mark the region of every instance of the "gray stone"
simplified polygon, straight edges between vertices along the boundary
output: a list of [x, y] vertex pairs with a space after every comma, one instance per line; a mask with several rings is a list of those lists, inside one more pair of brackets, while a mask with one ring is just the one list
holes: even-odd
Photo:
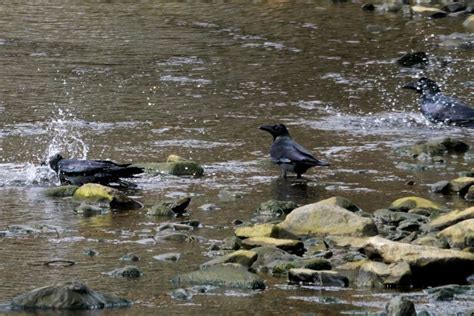
[[301, 268], [295, 269], [290, 269], [288, 273], [288, 280], [290, 284], [309, 284], [323, 286], [346, 287], [349, 285], [349, 281], [347, 277], [335, 271], [321, 271], [309, 269]]
[[386, 311], [388, 315], [389, 316], [416, 316], [416, 312], [414, 303], [405, 297], [403, 296], [398, 296], [393, 298], [387, 303], [386, 307]]
[[171, 294], [171, 297], [176, 300], [180, 300], [187, 301], [192, 299], [193, 295], [191, 291], [187, 289], [182, 288], [174, 290]]
[[246, 289], [265, 289], [265, 285], [262, 279], [258, 276], [250, 272], [244, 267], [238, 264], [229, 263], [225, 264], [211, 266], [204, 270], [201, 270], [179, 275], [173, 278], [172, 282], [175, 286], [192, 285], [208, 285], [233, 288]]
[[108, 275], [115, 277], [135, 278], [139, 278], [143, 274], [139, 268], [135, 266], [127, 266], [122, 268], [118, 268], [106, 273]]
[[165, 201], [161, 202], [154, 205], [148, 210], [147, 215], [154, 216], [167, 216], [169, 217], [174, 216], [178, 216], [182, 215], [186, 212], [186, 208], [189, 206], [191, 199], [190, 197], [185, 197], [180, 199]]
[[180, 253], [165, 253], [159, 255], [153, 256], [153, 259], [160, 261], [167, 261], [176, 262], [180, 259], [181, 255]]
[[11, 303], [12, 309], [39, 309], [43, 310], [47, 309], [80, 310], [87, 310], [107, 308], [118, 307], [127, 307], [132, 305], [132, 302], [126, 299], [117, 297], [117, 296], [98, 292], [89, 288], [83, 283], [79, 281], [72, 281], [58, 284], [54, 286], [48, 286], [36, 289], [30, 292], [18, 296], [13, 299]]

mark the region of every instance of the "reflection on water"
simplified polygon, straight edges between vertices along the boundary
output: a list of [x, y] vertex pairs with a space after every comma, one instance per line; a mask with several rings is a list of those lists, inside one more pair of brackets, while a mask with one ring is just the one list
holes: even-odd
[[[415, 19], [403, 14], [363, 13], [358, 3], [333, 3], [329, 1], [231, 1], [145, 1], [125, 3], [113, 1], [87, 1], [67, 3], [15, 1], [3, 4], [0, 41], [0, 231], [16, 224], [55, 227], [57, 232], [2, 238], [1, 297], [4, 301], [27, 290], [64, 279], [81, 278], [98, 290], [115, 292], [136, 301], [135, 308], [119, 313], [176, 313], [197, 314], [235, 312], [254, 313], [256, 305], [267, 314], [288, 311], [306, 313], [336, 314], [342, 311], [379, 310], [387, 298], [376, 293], [288, 287], [284, 279], [269, 279], [266, 293], [219, 292], [196, 293], [189, 304], [171, 299], [169, 279], [178, 273], [192, 271], [209, 258], [204, 255], [212, 241], [231, 236], [233, 219], [248, 221], [259, 204], [271, 198], [306, 204], [336, 195], [350, 198], [369, 213], [404, 195], [422, 195], [450, 207], [466, 207], [466, 203], [455, 197], [450, 200], [428, 193], [427, 184], [454, 177], [472, 167], [472, 159], [452, 158], [445, 167], [410, 173], [395, 167], [403, 159], [392, 149], [427, 137], [450, 136], [472, 143], [473, 131], [433, 125], [419, 114], [416, 97], [399, 87], [422, 74], [436, 79], [447, 93], [468, 100], [472, 93], [471, 50], [448, 50], [438, 42], [454, 32], [465, 32], [459, 19]], [[84, 218], [72, 212], [78, 203], [70, 199], [47, 199], [40, 193], [43, 187], [57, 184], [57, 179], [48, 168], [39, 166], [42, 159], [58, 151], [69, 157], [115, 160], [121, 162], [162, 162], [172, 153], [201, 162], [207, 171], [201, 180], [149, 175], [134, 180], [139, 189], [134, 193], [148, 207], [166, 197], [192, 195], [190, 219], [201, 221], [202, 226], [193, 233], [203, 237], [200, 243], [147, 243], [161, 219], [147, 217], [144, 210]], [[280, 170], [267, 159], [271, 139], [256, 127], [275, 122], [285, 123], [297, 141], [332, 164], [329, 168], [312, 168], [302, 181], [278, 179]], [[102, 274], [122, 264], [118, 259], [127, 252], [139, 254], [144, 275], [138, 282], [115, 279]], [[393, 62], [406, 51], [427, 51], [431, 63], [424, 69], [401, 69]], [[73, 259], [77, 265], [69, 268], [49, 268], [31, 263], [53, 258]], [[177, 263], [160, 263], [152, 257], [165, 252], [179, 252], [182, 256]], [[92, 248], [101, 253], [96, 257], [86, 257], [82, 250]], [[218, 207], [208, 211], [198, 207], [208, 202]], [[325, 296], [332, 297], [338, 304], [326, 304]], [[415, 180], [415, 186], [406, 186], [407, 180]]]

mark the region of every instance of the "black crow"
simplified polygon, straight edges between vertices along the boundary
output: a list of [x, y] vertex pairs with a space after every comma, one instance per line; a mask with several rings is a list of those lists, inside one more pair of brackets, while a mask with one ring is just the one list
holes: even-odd
[[122, 186], [131, 186], [128, 182], [121, 180], [121, 178], [131, 178], [136, 174], [142, 173], [144, 169], [137, 167], [133, 167], [128, 164], [118, 164], [112, 161], [106, 160], [90, 160], [64, 159], [60, 154], [56, 154], [48, 159], [49, 165], [57, 174], [62, 184], [68, 184], [81, 185], [87, 183], [97, 183], [105, 185], [112, 183], [116, 183]]
[[430, 121], [436, 123], [442, 123], [467, 127], [474, 128], [474, 108], [470, 106], [458, 99], [442, 94], [440, 88], [434, 81], [424, 77], [421, 77], [418, 81], [404, 85], [403, 88], [415, 90], [421, 97], [420, 102], [422, 114]]
[[329, 166], [328, 162], [316, 159], [311, 153], [292, 139], [285, 125], [281, 124], [277, 124], [275, 125], [261, 125], [259, 128], [272, 134], [273, 138], [273, 142], [271, 146], [270, 153], [271, 158], [274, 163], [279, 165], [282, 169], [282, 175], [285, 179], [288, 171], [296, 173], [297, 178], [301, 178], [301, 175], [305, 173], [309, 168], [316, 166]]

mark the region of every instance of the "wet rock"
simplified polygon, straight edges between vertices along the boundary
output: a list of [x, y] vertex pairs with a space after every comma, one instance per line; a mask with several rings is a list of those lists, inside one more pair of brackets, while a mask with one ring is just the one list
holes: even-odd
[[470, 186], [469, 190], [468, 191], [464, 197], [465, 200], [469, 202], [474, 202], [474, 186]]
[[191, 291], [187, 289], [182, 288], [174, 290], [171, 294], [171, 297], [176, 300], [180, 300], [187, 301], [192, 299], [193, 295]]
[[419, 245], [424, 246], [435, 247], [444, 249], [448, 249], [449, 248], [449, 244], [444, 240], [440, 239], [433, 235], [427, 235], [419, 237], [412, 242], [413, 245]]
[[119, 259], [122, 261], [132, 262], [136, 262], [140, 261], [140, 257], [138, 255], [131, 253], [129, 253], [124, 255]]
[[435, 203], [429, 200], [422, 198], [414, 196], [409, 196], [411, 197], [406, 197], [398, 199], [392, 202], [389, 208], [392, 211], [404, 212], [417, 213], [421, 210], [430, 213], [428, 214], [444, 212], [448, 210]]
[[223, 250], [238, 250], [241, 248], [242, 244], [242, 243], [241, 239], [235, 236], [231, 236], [224, 239], [223, 243], [220, 248]]
[[207, 203], [208, 204], [204, 204], [198, 207], [200, 209], [203, 211], [208, 212], [217, 210], [221, 209], [215, 204]]
[[243, 196], [244, 196], [242, 192], [234, 192], [226, 190], [220, 190], [218, 194], [218, 198], [221, 200], [226, 201], [234, 201], [234, 200], [243, 198]]
[[190, 197], [185, 197], [180, 199], [164, 201], [154, 205], [148, 210], [147, 215], [154, 216], [165, 216], [169, 217], [176, 216], [181, 216], [186, 212], [186, 208], [189, 206], [191, 199]]
[[376, 10], [380, 12], [398, 13], [402, 9], [402, 5], [399, 3], [384, 3], [380, 5], [378, 5], [376, 6]]
[[382, 262], [366, 261], [360, 267], [356, 283], [359, 287], [384, 288], [409, 288], [411, 285], [411, 270], [409, 265], [405, 262], [399, 262], [388, 265]]
[[97, 202], [107, 202], [112, 209], [134, 209], [141, 208], [142, 204], [128, 197], [123, 193], [119, 190], [98, 184], [94, 183], [87, 183], [78, 188], [74, 193], [74, 198], [79, 200], [83, 200]]
[[169, 230], [172, 231], [191, 231], [195, 229], [195, 225], [190, 225], [193, 223], [185, 223], [187, 224], [172, 222], [163, 222], [154, 229], [158, 232]]
[[455, 210], [445, 214], [443, 214], [437, 217], [423, 227], [426, 231], [430, 231], [441, 230], [464, 220], [469, 219], [474, 219], [474, 207], [471, 207], [464, 210]]
[[290, 269], [296, 269], [301, 268], [315, 270], [332, 270], [332, 265], [328, 260], [320, 258], [303, 258], [296, 256], [286, 256], [285, 258], [281, 258], [270, 262], [265, 265], [266, 271], [270, 273], [275, 276], [287, 275]]
[[431, 192], [436, 193], [448, 194], [450, 191], [450, 185], [449, 181], [444, 180], [435, 183], [431, 185]]
[[309, 238], [305, 240], [304, 241], [304, 246], [306, 250], [306, 255], [309, 256], [327, 251], [327, 249], [326, 245], [322, 239], [318, 238]]
[[428, 155], [432, 157], [437, 156], [441, 156], [449, 154], [463, 154], [469, 150], [469, 146], [465, 143], [458, 140], [453, 139], [449, 138], [441, 138], [433, 139], [426, 141], [422, 141], [418, 142], [409, 148], [409, 150], [414, 157], [416, 157], [423, 153]]
[[471, 186], [474, 185], [474, 177], [461, 177], [450, 181], [450, 190], [457, 193], [462, 196], [464, 196], [468, 191]]
[[367, 26], [366, 24], [366, 30], [371, 33], [380, 33], [384, 32], [388, 30], [388, 28], [384, 27], [384, 26], [372, 24], [368, 24]]
[[385, 308], [388, 316], [416, 316], [416, 312], [414, 303], [405, 297], [403, 296], [399, 296], [392, 298], [387, 304]]
[[268, 237], [290, 239], [298, 239], [298, 237], [278, 227], [276, 224], [260, 224], [249, 226], [237, 227], [234, 232], [237, 237], [244, 239], [244, 238], [259, 237]]
[[79, 186], [73, 185], [65, 185], [63, 186], [47, 188], [43, 192], [44, 195], [50, 197], [69, 197], [73, 196], [75, 191], [79, 188]]
[[363, 11], [370, 12], [375, 10], [375, 6], [371, 3], [366, 3], [362, 5], [361, 8]]
[[456, 295], [470, 295], [470, 296], [474, 295], [474, 285], [461, 285], [451, 284], [449, 285], [425, 289], [424, 292], [426, 292], [432, 300], [439, 301], [452, 301]]
[[265, 218], [264, 222], [271, 220], [284, 218], [285, 216], [299, 206], [295, 202], [289, 201], [270, 200], [260, 204], [256, 211], [257, 221], [263, 221], [260, 219]]
[[74, 281], [70, 282], [66, 282], [51, 286], [42, 287], [16, 297], [11, 301], [11, 306], [13, 310], [22, 309], [39, 309], [43, 310], [48, 309], [79, 310], [87, 310], [120, 307], [127, 307], [132, 305], [132, 301], [112, 295], [101, 293], [91, 289], [80, 281]]
[[165, 253], [159, 255], [153, 256], [153, 259], [160, 261], [165, 261], [176, 262], [180, 259], [181, 255], [180, 253]]
[[430, 169], [430, 167], [425, 165], [419, 164], [409, 163], [405, 162], [401, 162], [396, 165], [396, 166], [398, 169], [407, 171], [412, 172], [417, 172], [424, 171]]
[[446, 12], [436, 8], [422, 6], [416, 5], [418, 6], [412, 6], [411, 8], [412, 12], [413, 12], [420, 15], [434, 19], [446, 17], [447, 13]]
[[129, 265], [131, 266], [126, 266], [122, 268], [118, 268], [106, 273], [108, 275], [115, 277], [134, 278], [139, 278], [143, 274], [140, 269], [136, 266]]
[[79, 206], [74, 209], [74, 212], [80, 215], [82, 215], [86, 217], [90, 217], [91, 216], [105, 214], [109, 212], [109, 209], [107, 208], [96, 205], [92, 205], [82, 202]]
[[253, 252], [257, 253], [257, 259], [252, 265], [252, 270], [264, 272], [268, 272], [268, 268], [266, 267], [268, 264], [277, 260], [286, 260], [286, 259], [290, 260], [294, 257], [285, 251], [280, 249], [273, 246], [264, 246], [260, 247], [252, 248]]
[[463, 26], [467, 29], [474, 32], [474, 15], [471, 15], [463, 22]]
[[470, 238], [474, 237], [474, 219], [469, 219], [460, 222], [447, 228], [446, 228], [437, 234], [437, 237], [447, 240], [451, 248], [457, 248], [462, 249], [466, 247], [471, 247], [465, 242]]
[[328, 205], [333, 206], [338, 206], [343, 208], [349, 211], [355, 213], [360, 212], [363, 210], [362, 209], [350, 200], [346, 198], [338, 196], [336, 196], [317, 202], [319, 203]]
[[452, 13], [462, 11], [466, 9], [466, 6], [463, 4], [459, 2], [451, 2], [453, 3], [449, 3], [443, 6], [442, 9], [443, 11]]
[[190, 242], [194, 240], [193, 236], [191, 236], [185, 233], [172, 231], [168, 230], [164, 230], [157, 233], [153, 238], [157, 241], [163, 241], [184, 242]]
[[404, 67], [422, 67], [427, 65], [429, 60], [428, 59], [428, 55], [424, 52], [411, 52], [413, 53], [408, 53], [397, 59], [396, 63], [401, 66]]
[[[388, 264], [403, 261], [409, 264], [412, 272], [412, 277], [414, 286], [447, 284], [448, 283], [461, 283], [465, 282], [466, 277], [473, 272], [474, 262], [474, 255], [466, 252], [415, 245], [391, 241], [378, 236], [367, 239], [364, 246], [359, 248], [370, 258], [381, 260]], [[444, 273], [449, 270], [451, 273]]]
[[470, 50], [474, 49], [474, 34], [468, 33], [454, 33], [449, 35], [440, 35], [439, 38], [440, 41], [438, 45], [442, 48], [453, 50], [461, 49], [466, 50]]
[[349, 281], [347, 277], [335, 271], [321, 271], [309, 269], [301, 268], [296, 269], [290, 269], [288, 273], [288, 280], [290, 284], [308, 284], [322, 286], [347, 287], [349, 285]]
[[226, 263], [234, 263], [239, 264], [246, 267], [250, 267], [257, 259], [258, 255], [254, 252], [249, 250], [238, 250], [221, 257], [216, 258], [201, 265], [201, 268], [205, 268], [214, 265]]
[[201, 270], [179, 275], [172, 279], [173, 286], [194, 285], [208, 285], [233, 288], [258, 290], [256, 289], [265, 289], [265, 285], [262, 279], [258, 276], [250, 272], [244, 267], [238, 264], [228, 263], [224, 264], [211, 266], [204, 270]]
[[203, 176], [204, 172], [204, 168], [196, 162], [188, 160], [176, 155], [170, 155], [165, 163], [143, 163], [131, 165], [138, 167], [143, 168], [145, 172], [152, 175], [163, 174], [168, 174], [176, 176], [190, 176], [199, 177]]
[[268, 237], [252, 237], [246, 239], [242, 241], [243, 248], [247, 249], [251, 249], [256, 247], [269, 246], [273, 246], [283, 250], [289, 253], [298, 255], [302, 255], [305, 251], [303, 242], [298, 240], [290, 239], [279, 239]]
[[85, 249], [83, 252], [83, 254], [90, 257], [94, 257], [100, 254], [99, 253], [99, 252], [93, 249]]
[[330, 205], [323, 201], [317, 203], [305, 205], [294, 210], [289, 214], [283, 222], [277, 225], [282, 229], [295, 235], [308, 237], [328, 234], [335, 235], [369, 236], [377, 233], [375, 224], [372, 219], [361, 217], [337, 205]]

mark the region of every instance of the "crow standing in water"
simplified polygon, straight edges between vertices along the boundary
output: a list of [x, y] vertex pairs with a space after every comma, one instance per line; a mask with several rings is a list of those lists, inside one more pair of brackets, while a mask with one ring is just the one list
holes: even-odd
[[131, 183], [121, 180], [121, 178], [132, 178], [136, 174], [142, 173], [144, 169], [137, 167], [131, 167], [130, 164], [118, 164], [114, 162], [106, 160], [88, 160], [64, 159], [60, 154], [56, 154], [49, 158], [49, 166], [58, 174], [61, 184], [68, 184], [81, 185], [87, 183], [98, 183], [103, 185], [107, 185], [111, 183], [116, 183], [121, 186], [131, 186]]
[[305, 173], [309, 168], [316, 166], [329, 166], [328, 162], [316, 159], [311, 153], [292, 139], [285, 125], [281, 124], [274, 125], [263, 125], [259, 127], [262, 130], [269, 132], [273, 137], [273, 142], [271, 146], [270, 153], [271, 158], [274, 163], [279, 165], [282, 169], [282, 175], [285, 179], [288, 171], [296, 173], [297, 178], [301, 178], [301, 175]]
[[434, 81], [424, 77], [422, 77], [416, 82], [404, 85], [403, 88], [415, 90], [419, 94], [421, 94], [420, 104], [422, 114], [430, 121], [436, 123], [442, 123], [461, 126], [465, 127], [474, 128], [474, 108], [470, 106], [458, 99], [442, 94], [440, 88]]

